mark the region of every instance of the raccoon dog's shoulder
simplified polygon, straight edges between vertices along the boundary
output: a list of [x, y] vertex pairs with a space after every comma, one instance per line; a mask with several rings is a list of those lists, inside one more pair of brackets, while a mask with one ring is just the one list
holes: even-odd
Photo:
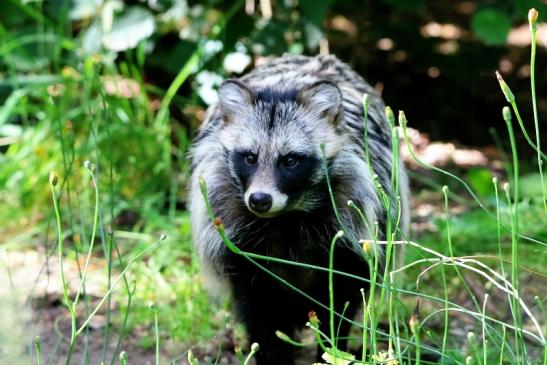
[[[306, 222], [295, 232], [302, 241], [307, 237], [324, 237], [324, 241], [313, 244], [326, 245], [332, 237], [326, 237], [340, 228], [333, 211], [326, 184], [323, 157], [324, 153], [337, 207], [339, 208], [346, 234], [345, 244], [356, 247], [358, 239], [370, 237], [368, 228], [347, 204], [350, 199], [364, 212], [369, 226], [376, 222], [382, 226], [387, 216], [375, 192], [373, 177], [367, 164], [364, 152], [363, 94], [368, 94], [370, 102], [368, 121], [368, 146], [373, 172], [388, 194], [392, 169], [391, 132], [384, 115], [384, 104], [371, 87], [347, 65], [332, 56], [284, 56], [272, 60], [239, 79], [226, 80], [219, 89], [219, 104], [211, 109], [197, 136], [191, 153], [192, 163], [191, 191], [189, 199], [193, 230], [193, 239], [199, 251], [204, 271], [218, 274], [223, 270], [221, 260], [225, 247], [210, 222], [199, 188], [199, 176], [203, 177], [207, 184], [214, 213], [222, 218], [228, 234], [236, 241], [256, 247], [263, 241], [284, 236], [274, 228]], [[401, 167], [401, 187], [402, 225], [406, 226], [406, 180]]]

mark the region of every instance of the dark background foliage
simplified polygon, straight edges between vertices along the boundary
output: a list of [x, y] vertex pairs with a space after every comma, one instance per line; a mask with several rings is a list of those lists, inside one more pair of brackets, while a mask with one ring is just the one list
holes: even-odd
[[[222, 64], [223, 57], [237, 47], [255, 58], [260, 55], [276, 55], [288, 52], [314, 54], [319, 50], [320, 39], [327, 38], [329, 51], [349, 63], [382, 93], [387, 103], [406, 112], [412, 125], [425, 132], [435, 139], [454, 140], [467, 145], [484, 145], [493, 143], [488, 128], [502, 126], [499, 116], [503, 98], [494, 77], [494, 70], [500, 69], [523, 103], [529, 105], [528, 67], [529, 49], [516, 41], [507, 41], [510, 27], [526, 26], [526, 12], [533, 5], [541, 11], [547, 8], [544, 2], [538, 0], [442, 1], [410, 0], [343, 1], [321, 0], [286, 0], [273, 2], [273, 17], [268, 20], [263, 19], [259, 1], [252, 15], [245, 14], [245, 2], [220, 1], [191, 2], [172, 0], [126, 1], [39, 1], [47, 17], [39, 23], [35, 21], [35, 15], [14, 0], [5, 2], [0, 18], [4, 29], [21, 33], [30, 33], [37, 27], [55, 26], [82, 41], [69, 47], [81, 48], [81, 52], [61, 51], [69, 57], [61, 59], [62, 65], [78, 63], [76, 57], [95, 52], [107, 54], [118, 62], [126, 58], [139, 57], [139, 46], [146, 55], [145, 81], [166, 88], [194, 50], [211, 38], [229, 9], [235, 7], [236, 12], [218, 37], [223, 48], [206, 56], [201, 68], [227, 76]], [[37, 48], [33, 42], [11, 54], [5, 54], [0, 65], [4, 69], [28, 70], [29, 74], [51, 66], [53, 48]], [[112, 8], [113, 26], [122, 38], [130, 34], [134, 39], [115, 48], [101, 41], [99, 26], [105, 21], [107, 6]], [[538, 95], [546, 95], [545, 47], [538, 47]], [[197, 105], [203, 105], [191, 83], [186, 83], [179, 93]], [[547, 108], [546, 100], [539, 100], [540, 115]], [[525, 120], [530, 121], [530, 112], [527, 107], [523, 112]], [[0, 91], [5, 96], [8, 89], [4, 86]]]

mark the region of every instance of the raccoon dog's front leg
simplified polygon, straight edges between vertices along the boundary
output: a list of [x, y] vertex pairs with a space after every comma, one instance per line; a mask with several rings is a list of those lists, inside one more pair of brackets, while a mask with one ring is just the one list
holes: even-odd
[[295, 330], [294, 319], [287, 310], [289, 304], [280, 291], [275, 289], [270, 285], [257, 284], [252, 278], [247, 277], [233, 286], [236, 307], [239, 318], [245, 325], [248, 333], [250, 343], [258, 342], [260, 349], [256, 356], [257, 365], [290, 365], [294, 364], [294, 350], [293, 346], [279, 339], [274, 332], [278, 330], [292, 337]]

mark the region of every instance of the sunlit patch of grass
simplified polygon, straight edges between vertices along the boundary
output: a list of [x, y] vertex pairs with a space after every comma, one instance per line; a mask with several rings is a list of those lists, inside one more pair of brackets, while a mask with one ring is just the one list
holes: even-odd
[[[204, 290], [199, 272], [199, 263], [191, 244], [190, 239], [189, 214], [185, 212], [176, 217], [170, 224], [181, 227], [177, 230], [172, 230], [171, 239], [155, 251], [145, 262], [141, 262], [135, 269], [131, 275], [131, 279], [136, 283], [135, 296], [131, 309], [128, 325], [131, 330], [140, 327], [150, 327], [154, 321], [149, 314], [149, 303], [155, 303], [158, 311], [158, 318], [162, 336], [178, 342], [186, 342], [190, 343], [212, 337], [223, 328], [225, 323], [230, 317], [225, 304], [221, 303], [212, 303], [210, 298]], [[122, 294], [118, 297], [117, 302], [122, 303], [121, 314], [125, 311]], [[151, 344], [152, 337], [142, 339], [142, 344]]]
[[[497, 235], [498, 225], [491, 215], [483, 210], [476, 209], [455, 215], [451, 218], [451, 231], [454, 242], [454, 251], [456, 256], [475, 255], [483, 256], [486, 260], [489, 255], [494, 265], [497, 258]], [[539, 202], [528, 201], [524, 201], [519, 205], [520, 225], [522, 232], [529, 236], [547, 242], [547, 225], [544, 224], [543, 207]], [[520, 246], [520, 254], [522, 258], [522, 263], [525, 267], [538, 272], [542, 272], [544, 268], [544, 263], [547, 258], [547, 254], [542, 247], [533, 244]], [[442, 250], [445, 244], [444, 238], [447, 234], [445, 220], [441, 217], [433, 217], [432, 220], [436, 228], [434, 232], [423, 232], [418, 239], [422, 244], [436, 250]], [[510, 261], [510, 232], [506, 230], [501, 230], [501, 241], [504, 260]], [[510, 222], [508, 206], [500, 207], [501, 222], [506, 225]], [[411, 262], [417, 258], [412, 252], [407, 252], [406, 261]]]

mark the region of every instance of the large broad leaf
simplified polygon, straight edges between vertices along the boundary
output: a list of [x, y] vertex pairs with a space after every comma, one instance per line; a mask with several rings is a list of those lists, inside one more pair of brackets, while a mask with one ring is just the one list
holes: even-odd
[[316, 25], [322, 28], [322, 24], [328, 10], [333, 0], [301, 0], [300, 5], [302, 9], [302, 12], [306, 18]]
[[149, 37], [154, 33], [155, 27], [155, 20], [151, 12], [145, 9], [138, 7], [130, 7], [122, 15], [115, 19], [113, 25], [111, 32], [103, 36], [103, 44], [107, 49], [118, 52], [137, 47], [139, 42]]
[[485, 8], [476, 12], [473, 17], [471, 23], [471, 27], [474, 33], [487, 45], [504, 45], [511, 27], [511, 23], [509, 17], [505, 12], [491, 8]]

